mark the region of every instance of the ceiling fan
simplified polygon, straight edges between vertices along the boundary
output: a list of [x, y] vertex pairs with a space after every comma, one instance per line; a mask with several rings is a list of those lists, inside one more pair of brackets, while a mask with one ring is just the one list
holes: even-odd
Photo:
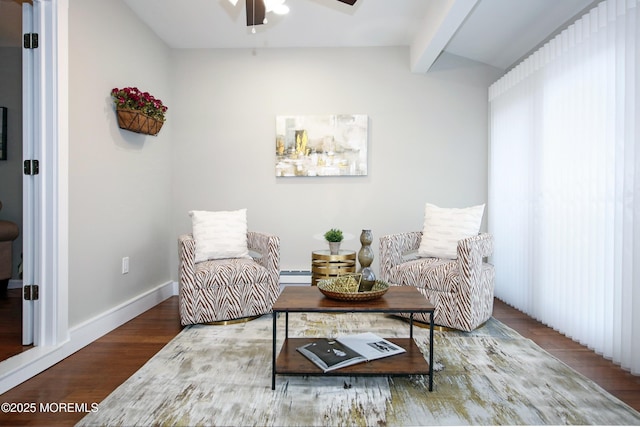
[[[265, 22], [266, 13], [273, 10], [276, 13], [278, 13], [277, 7], [282, 7], [285, 0], [245, 0], [246, 10], [247, 26], [263, 25]], [[352, 6], [358, 1], [356, 0], [335, 0]], [[229, 0], [235, 5], [238, 0]], [[286, 12], [280, 12], [283, 13], [288, 13], [288, 7], [284, 6], [286, 8]]]

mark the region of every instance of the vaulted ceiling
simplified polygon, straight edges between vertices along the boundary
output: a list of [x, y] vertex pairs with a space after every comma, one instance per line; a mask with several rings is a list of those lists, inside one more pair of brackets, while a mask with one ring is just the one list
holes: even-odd
[[[410, 65], [412, 72], [427, 72], [437, 57], [444, 51], [503, 69], [508, 68], [550, 36], [557, 29], [597, 2], [593, 0], [359, 0], [352, 6], [333, 0], [287, 0], [290, 11], [287, 15], [268, 14], [268, 24], [255, 26], [255, 33], [246, 25], [245, 0], [239, 0], [235, 6], [228, 0], [123, 0], [168, 46], [175, 48], [250, 48], [315, 47], [409, 46], [411, 54]], [[0, 0], [0, 46], [19, 44], [20, 0]]]
[[442, 50], [499, 68], [506, 69], [573, 17], [595, 1], [591, 0], [359, 0], [353, 7], [335, 0], [288, 0], [289, 14], [281, 16], [270, 14], [267, 24], [255, 27], [255, 34], [246, 26], [244, 2], [254, 0], [239, 0], [235, 6], [228, 0], [124, 0], [169, 46], [177, 48], [257, 48], [302, 47], [411, 46], [411, 69], [415, 72], [426, 72]]

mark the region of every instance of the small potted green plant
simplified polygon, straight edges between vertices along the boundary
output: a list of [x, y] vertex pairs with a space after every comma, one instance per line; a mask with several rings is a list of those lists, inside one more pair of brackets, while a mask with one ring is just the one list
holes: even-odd
[[324, 233], [324, 237], [329, 244], [331, 255], [335, 255], [339, 253], [340, 245], [344, 237], [342, 231], [335, 228], [333, 228]]

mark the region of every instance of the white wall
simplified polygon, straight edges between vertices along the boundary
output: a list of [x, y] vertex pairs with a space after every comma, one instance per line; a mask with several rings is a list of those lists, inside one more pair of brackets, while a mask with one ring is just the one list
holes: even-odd
[[[170, 105], [169, 49], [120, 1], [86, 0], [70, 0], [69, 5], [69, 165], [69, 325], [76, 325], [170, 280], [169, 246], [175, 241], [170, 224], [171, 147], [173, 143], [171, 122], [167, 123], [157, 137], [136, 134], [118, 128], [110, 93], [113, 87], [137, 86], [148, 91]], [[130, 274], [121, 275], [121, 258], [130, 256]]]
[[18, 47], [0, 47], [0, 106], [7, 108], [8, 135], [7, 142], [7, 160], [0, 162], [0, 200], [3, 205], [0, 215], [0, 219], [15, 222], [19, 227], [21, 234], [13, 243], [12, 263], [13, 267], [13, 278], [18, 279], [18, 267], [22, 250], [22, 181], [23, 177], [22, 172], [22, 49]]
[[[126, 304], [135, 299], [155, 300], [154, 290], [177, 277], [177, 235], [191, 230], [187, 210], [249, 208], [250, 229], [274, 232], [282, 238], [282, 269], [309, 269], [310, 251], [326, 244], [312, 237], [331, 227], [340, 227], [355, 237], [344, 246], [358, 250], [357, 236], [362, 228], [372, 228], [375, 238], [387, 233], [421, 228], [423, 207], [426, 200], [445, 206], [464, 206], [485, 201], [487, 192], [487, 86], [497, 78], [500, 71], [444, 54], [426, 76], [409, 73], [408, 48], [238, 50], [170, 50], [119, 0], [69, 0], [68, 32], [69, 84], [69, 123], [58, 123], [69, 128], [69, 207], [68, 325], [78, 337], [63, 351], [73, 352], [88, 339], [106, 332], [122, 317], [139, 313]], [[274, 122], [277, 114], [323, 114], [327, 113], [362, 113], [370, 115], [369, 176], [345, 178], [274, 178]], [[109, 93], [113, 87], [138, 86], [161, 98], [169, 107], [168, 121], [157, 138], [118, 129]], [[56, 362], [61, 354], [53, 354], [38, 365], [15, 374], [23, 380]], [[121, 258], [130, 257], [130, 274], [121, 275]]]
[[[172, 145], [174, 235], [191, 231], [188, 211], [193, 209], [226, 210], [247, 207], [250, 229], [271, 232], [281, 236], [281, 269], [310, 269], [311, 250], [326, 248], [326, 243], [312, 237], [336, 226], [355, 237], [343, 244], [343, 248], [359, 250], [358, 236], [363, 228], [373, 229], [376, 258], [373, 264], [377, 272], [378, 238], [387, 233], [422, 229], [424, 203], [428, 201], [445, 207], [458, 207], [487, 202], [487, 86], [500, 74], [498, 70], [445, 54], [427, 75], [412, 74], [409, 70], [409, 48], [394, 48], [238, 50], [172, 50], [172, 103], [170, 113], [174, 134]], [[275, 177], [275, 116], [281, 114], [326, 114], [331, 113], [369, 114], [369, 172], [367, 177]], [[175, 244], [171, 258], [173, 275], [177, 278], [177, 258]]]
[[[426, 76], [409, 72], [408, 48], [233, 50], [170, 50], [120, 1], [71, 0], [69, 15], [70, 94], [69, 323], [74, 326], [177, 276], [177, 235], [190, 231], [189, 209], [248, 209], [250, 229], [273, 232], [282, 238], [281, 269], [309, 269], [310, 252], [327, 244], [312, 237], [336, 226], [355, 237], [343, 246], [358, 250], [357, 237], [363, 227], [373, 229], [377, 263], [377, 239], [383, 234], [421, 228], [424, 203], [428, 201], [444, 206], [465, 206], [487, 201], [487, 86], [499, 75], [498, 70], [445, 54]], [[365, 177], [275, 178], [275, 116], [279, 114], [319, 114], [358, 113], [370, 115], [369, 175]], [[168, 120], [158, 137], [138, 135], [118, 129], [109, 94], [110, 88], [137, 85], [162, 99], [169, 108]], [[130, 274], [121, 275], [121, 258], [130, 257]]]

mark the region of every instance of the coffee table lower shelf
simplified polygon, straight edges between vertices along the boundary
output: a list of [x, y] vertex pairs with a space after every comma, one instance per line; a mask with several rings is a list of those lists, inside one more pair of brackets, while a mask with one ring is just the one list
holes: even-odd
[[386, 375], [393, 376], [416, 375], [429, 375], [429, 365], [424, 356], [412, 338], [384, 338], [405, 349], [404, 353], [372, 361], [357, 364], [331, 371], [325, 372], [295, 349], [301, 346], [319, 339], [312, 337], [286, 339], [276, 360], [275, 369], [275, 374], [290, 375], [328, 375], [339, 376], [362, 375]]

